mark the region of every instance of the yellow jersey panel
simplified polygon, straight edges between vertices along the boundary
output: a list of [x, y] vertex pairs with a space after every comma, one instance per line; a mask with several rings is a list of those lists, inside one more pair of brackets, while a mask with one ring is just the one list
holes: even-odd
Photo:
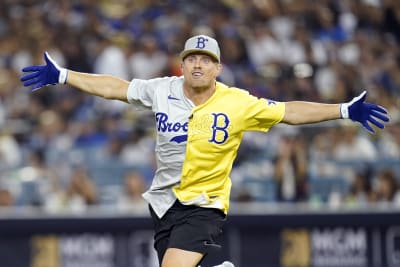
[[216, 83], [216, 91], [210, 99], [204, 104], [194, 107], [189, 118], [186, 153], [182, 168], [181, 182], [173, 188], [175, 194], [182, 203], [188, 203], [208, 207], [218, 208], [227, 213], [229, 208], [229, 197], [231, 186], [229, 175], [240, 144], [245, 131], [267, 131], [274, 125], [280, 122], [283, 118], [285, 110], [284, 103], [254, 97], [244, 90], [227, 86], [221, 83]]

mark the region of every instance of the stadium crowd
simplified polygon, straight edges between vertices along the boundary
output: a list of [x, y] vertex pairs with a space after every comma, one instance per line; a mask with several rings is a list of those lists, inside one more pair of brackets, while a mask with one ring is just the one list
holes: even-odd
[[370, 135], [359, 125], [346, 121], [338, 121], [309, 126], [277, 126], [268, 133], [247, 133], [240, 149], [232, 174], [234, 201], [256, 201], [326, 203], [355, 207], [375, 203], [400, 205], [400, 0], [255, 0], [247, 1], [217, 0], [185, 1], [181, 0], [101, 1], [87, 0], [81, 1], [5, 0], [0, 2], [0, 206], [42, 206], [48, 211], [82, 211], [89, 205], [117, 206], [124, 211], [140, 210], [143, 202], [139, 196], [149, 185], [154, 168], [154, 119], [150, 113], [139, 113], [125, 103], [92, 97], [67, 86], [48, 87], [35, 92], [24, 89], [19, 80], [22, 66], [43, 63], [43, 52], [47, 51], [60, 65], [77, 71], [112, 74], [125, 79], [139, 78], [146, 79], [168, 75], [180, 75], [180, 60], [178, 56], [186, 39], [195, 34], [207, 34], [215, 37], [220, 43], [223, 68], [220, 80], [230, 85], [249, 90], [254, 95], [280, 101], [300, 100], [336, 103], [347, 101], [364, 90], [368, 90], [368, 100], [388, 108], [391, 119], [385, 130]]

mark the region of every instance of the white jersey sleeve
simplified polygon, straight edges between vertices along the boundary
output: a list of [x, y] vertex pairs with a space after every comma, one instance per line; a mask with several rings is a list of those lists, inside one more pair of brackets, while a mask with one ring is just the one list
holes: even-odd
[[129, 103], [134, 104], [135, 107], [139, 109], [153, 109], [153, 105], [155, 97], [155, 92], [161, 88], [165, 88], [168, 87], [171, 79], [170, 77], [164, 77], [162, 78], [158, 78], [146, 80], [138, 79], [133, 79], [130, 83], [127, 92], [127, 99]]

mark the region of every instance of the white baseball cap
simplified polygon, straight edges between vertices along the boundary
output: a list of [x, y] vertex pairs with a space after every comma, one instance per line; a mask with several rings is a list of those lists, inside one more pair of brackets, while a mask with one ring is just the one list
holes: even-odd
[[195, 53], [202, 53], [206, 54], [210, 56], [219, 62], [220, 62], [220, 51], [218, 43], [214, 38], [204, 35], [198, 35], [188, 39], [185, 43], [184, 49], [180, 54], [181, 58], [183, 59], [190, 54]]

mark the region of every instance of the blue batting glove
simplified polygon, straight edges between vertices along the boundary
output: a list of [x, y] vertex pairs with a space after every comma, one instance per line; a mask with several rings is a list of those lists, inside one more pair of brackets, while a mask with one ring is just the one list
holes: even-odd
[[[388, 113], [385, 108], [375, 104], [365, 102], [367, 92], [363, 91], [360, 95], [354, 98], [351, 102], [341, 104], [340, 108], [341, 116], [345, 119], [349, 118], [354, 121], [361, 123], [365, 129], [372, 133], [376, 133], [375, 132], [369, 123], [371, 123], [377, 127], [383, 130], [384, 125], [381, 121], [385, 122], [389, 121]], [[376, 120], [379, 119], [380, 121]]]
[[51, 58], [47, 52], [44, 52], [44, 58], [47, 65], [41, 65], [39, 66], [35, 65], [26, 67], [21, 70], [28, 73], [21, 77], [20, 79], [23, 83], [24, 86], [28, 87], [32, 85], [31, 91], [34, 91], [48, 85], [53, 85], [58, 83], [65, 84], [67, 79], [67, 69], [59, 67], [56, 62]]

